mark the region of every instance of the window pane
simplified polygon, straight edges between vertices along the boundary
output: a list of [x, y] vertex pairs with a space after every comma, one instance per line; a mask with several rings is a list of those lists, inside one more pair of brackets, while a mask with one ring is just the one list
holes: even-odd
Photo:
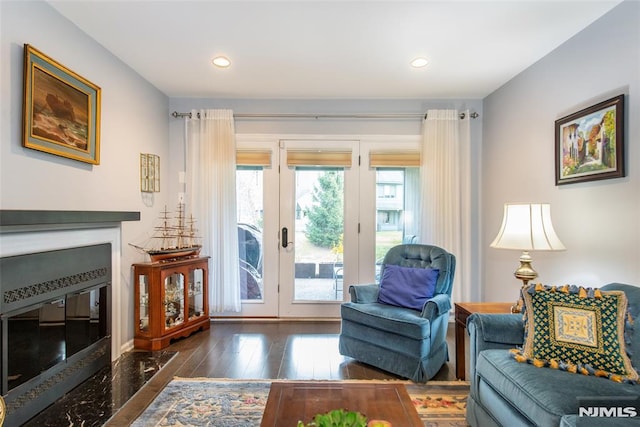
[[417, 221], [416, 214], [419, 208], [419, 167], [407, 167], [405, 168], [376, 168], [376, 280], [379, 280], [379, 272], [384, 256], [391, 247], [404, 243], [417, 243]]
[[295, 284], [294, 299], [306, 301], [331, 301], [342, 300], [343, 262], [342, 241], [344, 230], [344, 168], [296, 168], [295, 239]]
[[262, 301], [264, 293], [263, 282], [263, 259], [262, 240], [264, 219], [263, 198], [263, 167], [241, 167], [237, 167], [236, 180], [238, 235], [240, 266], [241, 298], [245, 300]]

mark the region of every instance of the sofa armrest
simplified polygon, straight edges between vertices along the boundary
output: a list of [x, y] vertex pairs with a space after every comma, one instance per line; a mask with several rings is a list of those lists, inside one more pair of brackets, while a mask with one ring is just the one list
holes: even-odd
[[349, 287], [349, 291], [351, 299], [351, 302], [358, 303], [368, 303], [377, 302], [378, 298], [379, 289], [379, 285], [375, 284], [362, 284], [360, 285], [352, 285]]
[[511, 349], [517, 346], [522, 346], [524, 341], [524, 328], [522, 314], [485, 314], [475, 313], [467, 318], [467, 329], [470, 339], [469, 360], [471, 377], [475, 377], [475, 367], [478, 356], [481, 351], [488, 349]]
[[446, 294], [437, 294], [426, 302], [421, 313], [421, 317], [431, 320], [435, 319], [437, 317], [447, 313], [451, 310], [452, 306], [450, 297]]

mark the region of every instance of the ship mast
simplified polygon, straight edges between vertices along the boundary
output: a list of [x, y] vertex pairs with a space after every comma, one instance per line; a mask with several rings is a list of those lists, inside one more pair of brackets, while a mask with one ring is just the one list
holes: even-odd
[[187, 241], [188, 246], [192, 246], [195, 244], [196, 234], [197, 231], [194, 226], [195, 222], [194, 217], [193, 219], [193, 214], [190, 214], [190, 217], [188, 223], [189, 223], [188, 234], [188, 243]]
[[184, 241], [185, 229], [184, 207], [184, 203], [179, 203], [177, 209], [176, 239], [177, 237], [176, 246], [178, 248], [182, 248], [187, 246]]
[[170, 240], [171, 236], [169, 232], [170, 226], [170, 217], [165, 204], [164, 212], [163, 210], [162, 215], [162, 226], [157, 228], [161, 234], [161, 246], [160, 244], [161, 249], [168, 249], [171, 245]]

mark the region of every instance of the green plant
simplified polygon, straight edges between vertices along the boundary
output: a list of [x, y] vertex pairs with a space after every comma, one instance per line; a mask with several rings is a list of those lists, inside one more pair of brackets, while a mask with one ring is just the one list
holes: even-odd
[[320, 247], [332, 249], [339, 245], [341, 237], [344, 231], [344, 222], [343, 217], [344, 205], [343, 196], [344, 190], [343, 175], [337, 171], [326, 171], [319, 176], [312, 195], [313, 205], [305, 209], [305, 214], [309, 220], [305, 230], [305, 234], [309, 241], [315, 245]]
[[323, 414], [317, 414], [313, 419], [311, 423], [306, 424], [299, 420], [297, 427], [366, 427], [367, 423], [366, 417], [359, 413], [352, 411], [348, 411], [341, 409], [336, 409]]

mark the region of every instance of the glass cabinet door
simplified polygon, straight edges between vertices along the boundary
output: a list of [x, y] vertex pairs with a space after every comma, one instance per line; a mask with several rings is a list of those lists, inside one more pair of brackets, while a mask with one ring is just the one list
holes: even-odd
[[184, 275], [180, 273], [174, 273], [166, 276], [164, 283], [164, 301], [165, 325], [165, 329], [174, 328], [184, 323], [184, 303], [185, 298]]
[[142, 274], [138, 276], [139, 296], [139, 323], [138, 327], [140, 331], [145, 333], [149, 331], [149, 279], [147, 275]]
[[189, 272], [189, 281], [188, 296], [189, 300], [188, 315], [189, 319], [197, 318], [205, 314], [204, 312], [203, 281], [204, 273], [203, 269], [194, 269]]

